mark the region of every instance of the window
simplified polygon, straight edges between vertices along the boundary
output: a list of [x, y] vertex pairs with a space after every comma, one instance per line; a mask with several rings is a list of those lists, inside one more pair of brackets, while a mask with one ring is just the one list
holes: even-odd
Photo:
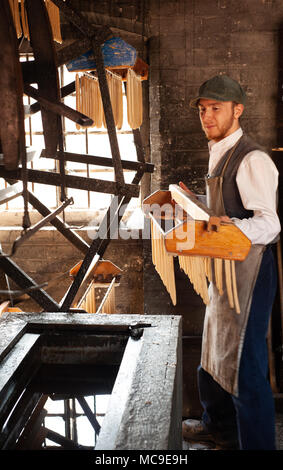
[[[85, 129], [77, 129], [75, 123], [63, 117], [63, 124], [65, 151], [80, 154], [87, 154], [112, 158], [107, 129], [93, 127]], [[74, 205], [68, 206], [67, 211], [88, 210], [107, 210], [111, 200], [111, 194], [99, 193], [67, 188], [67, 195], [74, 198]], [[66, 174], [79, 176], [92, 177], [98, 179], [114, 181], [114, 168], [73, 162], [66, 162]], [[121, 130], [117, 130], [117, 136], [122, 159], [136, 161], [137, 157], [132, 131], [127, 121], [127, 103], [125, 93], [123, 99], [124, 118]], [[26, 142], [27, 150], [36, 149], [40, 152], [45, 147], [40, 112], [28, 116], [25, 120]], [[60, 192], [58, 187], [29, 182], [28, 187], [40, 200], [44, 204], [51, 209], [60, 205]], [[28, 167], [45, 171], [58, 171], [58, 160], [40, 157], [34, 161], [28, 163]], [[66, 85], [75, 80], [75, 72], [69, 72], [65, 66], [59, 68], [60, 87]], [[0, 210], [23, 210], [23, 197], [18, 197], [5, 204]], [[75, 92], [63, 99], [64, 103], [74, 109], [76, 108], [76, 101]], [[125, 183], [131, 183], [135, 172], [124, 169]], [[24, 95], [24, 105], [30, 105], [35, 101]], [[139, 202], [139, 198], [133, 198], [129, 207], [136, 207]], [[0, 190], [8, 185], [4, 179], [0, 177]], [[20, 60], [32, 60], [32, 55], [23, 55]]]
[[[94, 427], [79, 402], [76, 398], [63, 399], [55, 400], [48, 397], [45, 407], [47, 414], [44, 419], [43, 425], [45, 430], [49, 430], [43, 444], [43, 448], [50, 449], [60, 447], [60, 437], [68, 439], [79, 445], [91, 448], [95, 447], [98, 435], [98, 431]], [[110, 395], [95, 395], [82, 398], [87, 404], [91, 413], [97, 421], [98, 426], [102, 426], [103, 419], [106, 413]], [[59, 434], [59, 440], [57, 434]]]

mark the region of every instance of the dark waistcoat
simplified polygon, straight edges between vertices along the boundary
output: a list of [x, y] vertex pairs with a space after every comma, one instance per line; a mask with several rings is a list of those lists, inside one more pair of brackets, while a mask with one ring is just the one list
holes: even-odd
[[[222, 189], [223, 199], [226, 215], [230, 217], [235, 217], [240, 219], [252, 217], [253, 215], [253, 211], [245, 209], [243, 205], [236, 181], [237, 172], [240, 165], [245, 156], [250, 152], [256, 150], [264, 151], [265, 150], [256, 143], [249, 137], [244, 134], [240, 139], [228, 163], [223, 176], [223, 184]], [[220, 176], [231, 149], [229, 149], [217, 164], [211, 176], [211, 177]]]

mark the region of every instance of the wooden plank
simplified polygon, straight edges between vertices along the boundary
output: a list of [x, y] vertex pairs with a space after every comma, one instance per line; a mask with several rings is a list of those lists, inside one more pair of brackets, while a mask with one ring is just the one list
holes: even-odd
[[[69, 152], [64, 152], [64, 157], [65, 161], [69, 161], [87, 164], [100, 166], [113, 167], [114, 165], [112, 158], [106, 157], [97, 156], [88, 154], [81, 154]], [[150, 163], [137, 161], [123, 160], [122, 158], [121, 162], [123, 170], [124, 169], [135, 171], [139, 170], [144, 172], [153, 173], [154, 169], [154, 165]], [[44, 148], [41, 152], [41, 158], [51, 158], [60, 159], [60, 152], [58, 151], [55, 156], [50, 157], [46, 153]]]
[[[182, 369], [181, 324], [180, 317], [158, 315], [157, 317], [149, 316], [152, 327], [144, 329], [142, 339], [137, 341], [129, 340], [110, 399], [107, 412], [97, 441], [96, 450], [168, 450], [182, 450], [181, 424], [182, 420]], [[135, 357], [139, 357], [139, 366], [135, 368], [134, 361]], [[161, 432], [156, 432], [157, 428]]]
[[22, 392], [35, 373], [39, 364], [39, 357], [34, 356], [35, 346], [39, 338], [39, 334], [29, 334], [25, 333], [13, 347], [13, 354], [7, 355], [1, 365], [0, 384], [0, 429], [2, 428], [11, 412], [14, 407], [15, 401], [21, 396]]
[[109, 140], [111, 151], [115, 172], [115, 180], [118, 185], [123, 189], [125, 185], [123, 170], [122, 168], [120, 152], [118, 142], [114, 118], [110, 96], [106, 75], [103, 58], [102, 54], [101, 47], [96, 41], [92, 41], [92, 47], [96, 64], [99, 84], [105, 118], [106, 123], [108, 132]]
[[70, 198], [66, 200], [61, 205], [52, 212], [51, 212], [33, 226], [27, 230], [15, 240], [12, 246], [11, 254], [10, 256], [14, 255], [18, 247], [27, 240], [33, 235], [41, 228], [46, 225], [51, 221], [67, 207], [68, 205], [73, 204], [73, 198]]
[[89, 282], [90, 282], [92, 270], [94, 269], [96, 265], [99, 261], [100, 257], [96, 252], [93, 256], [91, 246], [81, 264], [77, 274], [75, 277], [73, 282], [67, 291], [64, 297], [60, 303], [60, 311], [68, 311], [72, 305], [76, 305], [79, 300], [82, 296], [86, 289]]
[[[35, 393], [27, 387], [8, 420], [1, 432], [0, 439], [0, 449], [6, 450], [14, 448], [17, 441], [24, 427], [28, 421], [30, 417], [35, 411], [40, 400], [43, 394], [39, 393]], [[21, 438], [18, 444], [24, 436], [23, 434]], [[30, 420], [29, 425], [31, 424], [32, 420]]]
[[[56, 114], [55, 118], [53, 116], [53, 121], [58, 116], [64, 116], [69, 119], [83, 126], [89, 126], [94, 122], [89, 117], [73, 109], [61, 102], [57, 100], [52, 101], [42, 96], [35, 88], [30, 85], [24, 84], [24, 90], [27, 95], [38, 101], [42, 108], [51, 111], [52, 115]], [[57, 145], [52, 147], [52, 151], [46, 149], [46, 151], [51, 157], [55, 155], [57, 150]], [[44, 136], [46, 131], [44, 129]], [[54, 139], [54, 134], [52, 134]]]
[[[104, 233], [92, 241], [89, 251], [84, 260], [85, 267], [79, 271], [67, 294], [61, 303], [61, 311], [65, 311], [71, 308], [72, 303], [78, 294], [78, 290], [86, 269], [94, 256], [97, 254], [101, 257], [103, 256], [111, 240], [110, 231], [114, 226], [117, 230], [131, 197], [130, 191], [124, 196], [118, 194], [118, 204], [115, 209], [116, 200], [113, 198], [100, 226], [104, 228]], [[132, 185], [138, 185], [144, 173], [141, 171], [137, 171], [132, 181]], [[110, 215], [114, 213], [111, 220]], [[113, 212], [113, 205], [115, 210]]]
[[80, 450], [84, 448], [84, 446], [77, 444], [73, 441], [72, 440], [65, 437], [56, 432], [45, 427], [44, 428], [46, 434], [46, 438], [60, 445], [63, 449], [70, 450]]
[[[119, 187], [117, 187], [117, 183], [115, 182], [71, 175], [65, 175], [65, 181], [66, 187], [77, 189], [113, 194], [126, 194], [131, 197], [138, 197], [140, 188], [137, 184], [126, 184], [123, 190]], [[60, 174], [52, 172], [28, 169], [27, 171], [28, 181], [43, 184], [55, 186], [61, 186], [61, 181]], [[22, 174], [20, 169], [8, 171], [0, 167], [0, 176], [8, 180], [22, 180]]]
[[88, 419], [96, 433], [99, 434], [100, 430], [101, 427], [96, 418], [95, 414], [93, 413], [84, 397], [80, 396], [79, 396], [77, 397], [76, 397], [79, 403]]
[[23, 271], [20, 268], [14, 261], [9, 258], [5, 256], [0, 256], [0, 267], [17, 285], [23, 289], [27, 289], [31, 287], [35, 287], [35, 289], [29, 291], [29, 296], [35, 300], [44, 310], [49, 311], [55, 312], [59, 310], [59, 305], [43, 290], [39, 288], [37, 290], [37, 284]]
[[246, 258], [250, 250], [251, 244], [250, 240], [243, 234], [240, 229], [233, 224], [221, 224], [218, 231], [207, 231], [207, 222], [199, 220], [191, 220], [179, 225], [166, 233], [164, 237], [165, 247], [168, 253], [177, 255], [202, 256], [242, 261]]
[[[70, 83], [61, 88], [61, 97], [62, 99], [67, 96], [75, 92], [75, 81], [74, 81]], [[32, 115], [40, 111], [41, 110], [40, 105], [38, 102], [36, 102], [29, 106], [26, 105], [25, 108], [25, 112], [26, 116], [28, 115]]]
[[24, 119], [23, 94], [23, 83], [21, 69], [19, 59], [18, 44], [12, 16], [9, 3], [9, 0], [4, 0], [0, 2], [0, 19], [1, 63], [0, 86], [1, 91], [0, 96], [1, 117], [0, 126], [0, 137], [4, 159], [4, 167], [10, 170], [17, 168], [20, 161], [23, 161], [25, 154], [25, 138]]
[[3, 204], [8, 202], [21, 195], [22, 195], [23, 191], [23, 185], [20, 183], [16, 183], [4, 189], [0, 190], [0, 204]]
[[174, 201], [181, 206], [184, 211], [195, 220], [209, 221], [210, 216], [213, 215], [211, 211], [195, 197], [191, 196], [185, 191], [177, 185], [173, 184], [169, 185], [171, 196]]
[[[159, 208], [161, 208], [172, 207], [172, 216], [173, 214], [173, 208], [172, 201], [171, 192], [168, 190], [157, 190], [151, 194], [144, 199], [142, 204], [143, 212], [147, 215], [151, 212], [153, 211], [154, 207]], [[161, 213], [162, 214], [163, 210]]]
[[113, 388], [108, 407], [108, 412], [104, 419], [104, 423], [98, 438], [96, 446], [96, 450], [114, 450], [115, 448], [117, 436], [122, 423], [123, 415], [126, 409], [129, 391], [131, 388], [138, 358], [141, 350], [142, 343], [129, 338], [120, 367], [118, 376]]
[[[77, 248], [83, 253], [87, 253], [89, 246], [82, 237], [81, 237], [58, 217], [54, 217], [50, 222], [59, 232]], [[33, 193], [29, 192], [29, 202], [39, 213], [45, 217], [49, 215], [51, 212], [44, 204], [35, 197]]]
[[[52, 102], [56, 102], [60, 101], [60, 90], [55, 48], [52, 31], [49, 18], [44, 1], [45, 0], [26, 0], [25, 5], [26, 9], [30, 34], [30, 40], [34, 55], [36, 72], [36, 81], [38, 85], [38, 95]], [[45, 106], [41, 110], [43, 130], [46, 149], [48, 153], [53, 154], [56, 152], [59, 142], [60, 134], [62, 134], [62, 125], [60, 116]], [[28, 94], [29, 84], [25, 88], [25, 93]]]

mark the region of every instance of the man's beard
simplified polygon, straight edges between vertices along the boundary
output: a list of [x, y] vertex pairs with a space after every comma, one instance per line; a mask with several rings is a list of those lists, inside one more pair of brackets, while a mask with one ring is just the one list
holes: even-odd
[[210, 133], [210, 129], [203, 129], [208, 140], [212, 140], [219, 141], [223, 139], [227, 136], [233, 132], [229, 132], [232, 128], [234, 123], [234, 119], [231, 115], [231, 119], [223, 125], [220, 129], [217, 127], [213, 127]]

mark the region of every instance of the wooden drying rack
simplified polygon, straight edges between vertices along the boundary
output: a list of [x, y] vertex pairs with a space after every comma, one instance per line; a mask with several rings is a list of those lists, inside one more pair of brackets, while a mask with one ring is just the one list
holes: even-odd
[[[115, 126], [101, 47], [105, 41], [114, 35], [108, 26], [97, 27], [91, 24], [73, 7], [71, 1], [53, 0], [63, 16], [79, 31], [81, 38], [55, 52], [50, 23], [43, 0], [26, 0], [25, 4], [29, 20], [29, 31], [34, 57], [33, 61], [19, 62], [19, 45], [8, 0], [1, 0], [0, 26], [3, 54], [9, 58], [7, 66], [1, 75], [1, 92], [6, 97], [3, 101], [1, 125], [10, 129], [14, 140], [20, 142], [20, 152], [14, 151], [17, 145], [4, 129], [2, 133], [3, 160], [0, 164], [0, 174], [10, 185], [22, 180], [25, 205], [25, 216], [28, 202], [73, 244], [84, 256], [77, 273], [63, 299], [58, 303], [33, 280], [8, 256], [0, 256], [0, 269], [47, 312], [68, 312], [78, 302], [89, 283], [89, 275], [95, 265], [103, 256], [110, 241], [110, 228], [118, 226], [132, 197], [138, 197], [140, 189], [139, 184], [145, 172], [153, 173], [154, 165], [146, 163], [143, 146], [139, 129], [132, 129], [138, 162], [122, 162]], [[86, 52], [92, 48], [97, 67], [96, 71], [100, 87], [112, 158], [108, 159], [101, 157], [71, 154], [64, 151], [63, 144], [63, 133], [61, 117], [64, 116], [85, 127], [89, 126], [92, 122], [90, 118], [65, 105], [60, 100], [75, 91], [75, 81], [60, 90], [58, 75], [58, 68]], [[104, 228], [99, 238], [94, 239], [90, 245], [83, 240], [66, 224], [54, 214], [50, 218], [50, 212], [27, 188], [28, 182], [59, 186], [61, 190], [61, 202], [66, 201], [65, 188], [72, 188], [113, 194], [117, 196], [119, 210], [112, 211], [117, 208], [117, 201], [113, 199], [101, 223]], [[41, 112], [45, 145], [42, 154], [47, 158], [58, 160], [59, 171], [47, 172], [26, 167], [27, 157], [24, 142], [24, 109], [22, 103], [23, 92], [37, 101], [30, 106], [30, 113]], [[88, 158], [97, 164], [112, 167], [114, 171], [115, 181], [105, 181], [87, 177], [79, 177], [65, 174], [64, 167], [66, 160], [81, 159], [86, 163], [90, 162]], [[126, 185], [123, 170], [129, 165], [135, 172], [132, 182]], [[138, 60], [135, 66], [146, 79], [147, 65]], [[37, 89], [32, 86], [33, 82], [39, 84]], [[4, 142], [4, 136], [9, 138]], [[6, 126], [7, 121], [11, 127]]]
[[[248, 254], [251, 246], [251, 242], [238, 227], [231, 223], [222, 222], [203, 204], [195, 197], [190, 195], [177, 185], [170, 185], [168, 190], [158, 190], [148, 197], [143, 202], [143, 211], [152, 219], [164, 240], [165, 248], [168, 254], [187, 256], [204, 256], [208, 257], [243, 261]], [[160, 222], [163, 218], [172, 216], [175, 226], [165, 232], [162, 228]], [[154, 213], [151, 209], [154, 204], [157, 207], [164, 207], [168, 210], [156, 218]]]

